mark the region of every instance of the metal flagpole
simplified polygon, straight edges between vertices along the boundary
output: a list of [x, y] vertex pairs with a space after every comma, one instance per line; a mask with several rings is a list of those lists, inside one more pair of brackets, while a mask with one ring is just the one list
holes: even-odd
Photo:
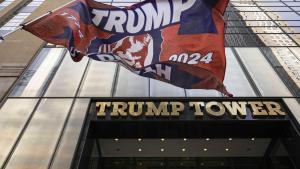
[[0, 43], [6, 39], [4, 38], [11, 34], [17, 31], [22, 29], [23, 26], [19, 26], [14, 30], [12, 31], [7, 33], [0, 36]]
[[5, 34], [0, 36], [0, 42], [5, 40], [5, 38], [11, 34], [12, 34], [17, 31], [19, 30], [23, 30], [21, 29], [26, 25], [35, 21], [52, 13], [54, 11], [49, 11], [45, 14], [44, 14], [41, 16], [37, 18], [35, 18], [35, 19], [19, 25], [16, 29]]
[[74, 0], [66, 4], [51, 11], [49, 11], [41, 16], [36, 18], [32, 20], [19, 25], [16, 29], [3, 35], [0, 35], [0, 43], [5, 40], [5, 38], [11, 34], [12, 34], [17, 31], [19, 30], [23, 30], [21, 29], [26, 25], [31, 23], [37, 20], [50, 14], [59, 9], [72, 3], [77, 0]]

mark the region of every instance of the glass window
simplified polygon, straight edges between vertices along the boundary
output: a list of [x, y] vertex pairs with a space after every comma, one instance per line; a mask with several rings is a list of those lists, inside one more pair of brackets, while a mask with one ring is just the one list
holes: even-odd
[[222, 97], [222, 94], [219, 92], [215, 90], [211, 90], [199, 89], [186, 89], [186, 93], [187, 97]]
[[[289, 2], [284, 2], [289, 6], [300, 6], [300, 2], [291, 1]], [[285, 0], [288, 1], [290, 0]]]
[[150, 79], [150, 97], [186, 97], [184, 89], [164, 82], [152, 79]]
[[71, 58], [70, 54], [68, 53], [67, 53], [61, 65], [52, 81], [45, 94], [45, 97], [74, 97], [81, 81], [82, 77], [88, 61], [88, 57], [84, 57], [80, 62], [74, 62]]
[[270, 20], [270, 18], [263, 12], [239, 12], [240, 17], [241, 15], [242, 20]]
[[265, 11], [290, 11], [292, 10], [288, 7], [279, 6], [281, 7], [270, 6], [272, 7], [261, 7], [261, 9], [263, 9]]
[[[289, 34], [289, 36], [298, 44], [293, 46], [299, 46], [300, 42], [300, 35], [298, 34]], [[289, 46], [292, 47], [292, 45]]]
[[23, 7], [20, 11], [20, 12], [29, 13], [33, 12], [37, 7], [33, 6], [25, 6], [27, 7]]
[[299, 61], [300, 59], [300, 48], [298, 47], [291, 47], [289, 48], [292, 52], [297, 58]]
[[233, 7], [238, 6], [257, 6], [253, 3], [255, 2], [249, 1], [232, 1], [231, 4]]
[[[42, 4], [45, 0], [32, 0], [32, 2], [31, 2], [25, 6], [21, 8], [15, 16], [4, 25], [1, 27], [0, 28], [0, 34], [6, 34], [6, 33], [14, 31], [32, 12]], [[0, 3], [0, 11], [6, 6], [7, 6], [15, 0], [5, 0], [4, 2]], [[17, 19], [19, 20], [16, 20]]]
[[284, 34], [257, 34], [258, 37], [263, 41], [266, 46], [274, 46], [272, 47], [277, 46], [297, 46], [294, 42], [288, 35]]
[[300, 109], [300, 105], [298, 101], [296, 99], [292, 98], [285, 98], [283, 99], [286, 104], [289, 108], [290, 110], [293, 114], [297, 121], [300, 123], [300, 115], [299, 111]]
[[1, 149], [0, 158], [0, 168], [2, 168], [5, 160], [12, 149], [20, 134], [31, 114], [38, 100], [36, 99], [8, 99], [5, 103], [0, 110], [0, 130], [1, 128], [0, 137], [0, 151]]
[[10, 95], [12, 97], [36, 97], [41, 95], [41, 94], [45, 89], [45, 87], [49, 79], [53, 73], [55, 71], [58, 64], [62, 58], [64, 53], [65, 53], [65, 50], [61, 48], [43, 48], [33, 62], [21, 77], [17, 83], [16, 86]]
[[300, 18], [300, 17], [297, 13], [293, 12], [267, 12], [268, 15], [274, 20], [287, 20], [285, 21], [292, 20], [299, 20]]
[[112, 93], [113, 82], [115, 77], [116, 69], [116, 65], [115, 63], [103, 62], [91, 60], [90, 61], [87, 73], [86, 73], [82, 87], [80, 89], [79, 96], [84, 97], [108, 97], [112, 96], [111, 91]]
[[81, 130], [82, 129], [86, 114], [89, 104], [90, 99], [77, 99], [73, 107], [67, 124], [65, 130], [54, 159], [51, 166], [51, 169], [67, 169], [71, 167], [71, 163], [74, 155]]
[[257, 2], [255, 3], [259, 6], [284, 6], [286, 5], [281, 2]]
[[234, 95], [235, 97], [244, 96], [256, 96], [256, 95], [241, 67], [235, 56], [230, 48], [226, 48], [226, 51], [227, 63], [225, 76], [224, 83], [228, 91]]
[[279, 62], [285, 71], [296, 85], [297, 85], [298, 89], [300, 89], [300, 60], [287, 48], [271, 48], [273, 54]]
[[277, 97], [288, 97], [292, 96], [291, 94], [279, 77], [263, 55], [262, 54], [259, 49], [260, 48], [235, 48], [240, 58], [247, 69], [252, 78], [259, 90], [262, 96]]
[[31, 169], [42, 168], [47, 168], [53, 154], [65, 122], [72, 103], [72, 99], [42, 99], [29, 124], [12, 155], [8, 163], [6, 168], [24, 168], [24, 166]]
[[1, 2], [0, 3], [0, 11], [11, 4], [11, 3], [15, 1], [16, 0], [5, 0]]
[[300, 21], [287, 21], [289, 22], [285, 21], [274, 21], [280, 26], [300, 26]]
[[120, 70], [117, 82], [115, 94], [115, 97], [149, 97], [149, 82], [150, 84], [149, 78], [144, 77], [137, 75], [123, 67], [120, 67]]
[[18, 14], [14, 16], [14, 17], [1, 27], [0, 28], [0, 32], [2, 35], [7, 33], [10, 32], [14, 31], [30, 14], [31, 13], [18, 13]]
[[256, 33], [272, 33], [276, 34], [274, 33], [279, 34], [284, 32], [278, 27], [252, 27], [253, 32]]

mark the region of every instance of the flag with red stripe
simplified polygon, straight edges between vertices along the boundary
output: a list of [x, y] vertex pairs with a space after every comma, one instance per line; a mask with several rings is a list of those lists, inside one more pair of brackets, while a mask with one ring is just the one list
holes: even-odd
[[224, 22], [223, 15], [229, 0], [149, 0], [124, 8], [120, 8], [110, 5], [105, 4], [92, 0], [75, 0], [75, 1], [47, 15], [29, 23], [24, 25], [24, 29], [48, 42], [67, 47], [74, 61], [79, 61], [84, 57], [88, 57], [95, 60], [101, 61], [116, 62], [137, 74], [169, 83], [183, 88], [192, 89], [214, 89], [230, 96], [223, 84], [225, 74], [226, 62], [224, 43]]

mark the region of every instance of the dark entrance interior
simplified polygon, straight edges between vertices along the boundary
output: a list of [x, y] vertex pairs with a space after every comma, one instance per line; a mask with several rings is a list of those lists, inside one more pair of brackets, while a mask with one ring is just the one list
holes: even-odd
[[104, 121], [100, 122], [87, 119], [85, 131], [84, 129], [81, 142], [78, 147], [77, 155], [74, 159], [73, 168], [104, 169], [196, 169], [200, 168], [214, 169], [218, 168], [227, 169], [295, 169], [300, 168], [299, 161], [300, 144], [299, 134], [292, 124], [290, 120], [261, 120], [243, 121], [231, 120], [197, 121]]

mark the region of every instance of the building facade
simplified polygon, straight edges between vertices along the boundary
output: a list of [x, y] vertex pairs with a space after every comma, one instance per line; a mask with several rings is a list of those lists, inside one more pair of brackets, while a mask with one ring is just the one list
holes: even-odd
[[[24, 31], [17, 31], [0, 44], [0, 95], [1, 99], [0, 112], [0, 166], [5, 169], [16, 168], [52, 168], [128, 169], [193, 168], [259, 168], [268, 169], [300, 168], [299, 162], [300, 142], [299, 136], [300, 112], [299, 98], [300, 94], [300, 2], [288, 0], [231, 0], [225, 14], [226, 24], [226, 48], [227, 66], [224, 84], [236, 98], [228, 99], [215, 90], [189, 90], [180, 88], [155, 80], [138, 76], [114, 63], [98, 62], [85, 58], [79, 63], [74, 63], [65, 48], [45, 42]], [[216, 118], [204, 115], [202, 118], [191, 116], [193, 110], [185, 109], [181, 117], [147, 117], [142, 115], [136, 118], [129, 114], [115, 118], [98, 116], [99, 104], [105, 102], [113, 103], [121, 102], [130, 106], [128, 102], [151, 102], [157, 106], [164, 102], [179, 102], [186, 106], [192, 102], [215, 102], [222, 103], [228, 101], [240, 104], [255, 102], [268, 111], [268, 115], [259, 118], [248, 113], [255, 108], [248, 106], [245, 117], [233, 116], [228, 108], [224, 112], [231, 114]], [[16, 29], [19, 24], [37, 17], [70, 1], [68, 0], [0, 0], [0, 35]], [[102, 2], [122, 7], [131, 5], [141, 0], [100, 0]], [[266, 102], [278, 103], [285, 114], [283, 118], [278, 109], [273, 117], [271, 111]], [[212, 112], [220, 112], [224, 105], [219, 105], [219, 109], [211, 109]], [[111, 107], [105, 110], [111, 114], [114, 110]]]

